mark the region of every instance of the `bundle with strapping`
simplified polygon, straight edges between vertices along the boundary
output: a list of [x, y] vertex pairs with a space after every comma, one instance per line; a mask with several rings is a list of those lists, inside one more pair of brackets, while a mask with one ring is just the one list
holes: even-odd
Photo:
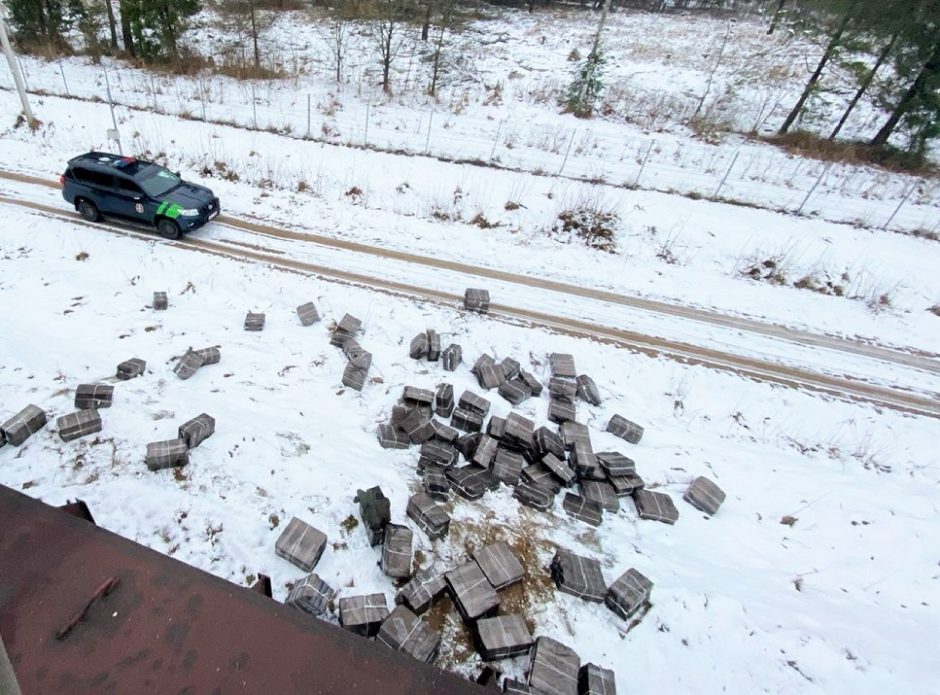
[[388, 449], [405, 449], [409, 448], [411, 444], [410, 439], [407, 434], [392, 425], [384, 422], [377, 427], [377, 438], [381, 447]]
[[644, 430], [641, 426], [619, 415], [616, 414], [611, 417], [607, 427], [607, 431], [631, 443], [636, 444], [641, 440]]
[[577, 379], [577, 373], [573, 356], [565, 353], [552, 353], [549, 357], [550, 369], [553, 377], [560, 377], [570, 379]]
[[323, 553], [327, 543], [327, 536], [317, 529], [294, 516], [276, 541], [275, 548], [276, 555], [287, 560], [304, 571], [311, 572], [315, 567]]
[[577, 393], [577, 383], [569, 379], [552, 376], [549, 381], [549, 393], [551, 398], [565, 401], [571, 403], [574, 401]]
[[154, 471], [168, 468], [185, 466], [188, 462], [188, 447], [184, 439], [177, 439], [148, 443], [145, 462], [149, 470]]
[[552, 472], [544, 465], [540, 463], [536, 463], [524, 467], [521, 473], [521, 482], [534, 486], [539, 487], [553, 495], [559, 493], [561, 489], [561, 484]]
[[579, 398], [593, 405], [598, 406], [601, 404], [601, 398], [599, 390], [593, 379], [586, 375], [579, 375], [577, 378], [577, 394]]
[[456, 449], [453, 445], [434, 439], [422, 443], [419, 461], [419, 469], [423, 469], [429, 466], [435, 466], [443, 468], [447, 468], [455, 465], [459, 457]]
[[476, 377], [480, 387], [488, 390], [500, 386], [506, 379], [502, 370], [496, 363], [491, 356], [487, 354], [483, 354], [476, 362], [470, 372]]
[[644, 489], [637, 489], [632, 493], [639, 517], [642, 519], [658, 521], [672, 525], [678, 520], [679, 513], [669, 495]]
[[428, 329], [427, 332], [428, 347], [427, 352], [427, 357], [428, 361], [435, 362], [439, 360], [441, 352], [441, 343], [439, 334], [434, 329]]
[[580, 669], [579, 680], [579, 691], [580, 695], [616, 695], [616, 686], [615, 675], [613, 671], [591, 663], [585, 665]]
[[220, 350], [218, 346], [213, 346], [196, 350], [195, 351], [202, 361], [202, 366], [205, 366], [219, 363], [221, 358]]
[[14, 446], [19, 446], [46, 425], [47, 420], [45, 412], [36, 405], [28, 405], [4, 423], [0, 429], [0, 440], [4, 440]]
[[82, 384], [77, 387], [74, 402], [76, 409], [96, 409], [107, 408], [112, 405], [114, 388], [112, 385], [98, 384]]
[[493, 476], [499, 481], [509, 485], [516, 485], [519, 481], [522, 469], [525, 465], [525, 461], [522, 455], [508, 450], [500, 446], [497, 450], [491, 472]]
[[501, 396], [513, 405], [518, 405], [532, 396], [531, 391], [521, 379], [515, 378], [506, 381], [499, 385], [498, 390], [499, 395]]
[[622, 497], [631, 496], [636, 490], [645, 486], [645, 482], [634, 471], [624, 476], [609, 476], [608, 480], [617, 497]]
[[725, 499], [725, 493], [711, 480], [703, 476], [698, 476], [692, 483], [683, 498], [698, 509], [710, 515], [715, 514], [718, 510]]
[[537, 397], [541, 395], [543, 389], [542, 385], [534, 375], [524, 369], [520, 369], [518, 377], [526, 386], [529, 390], [532, 396]]
[[396, 596], [396, 603], [404, 603], [414, 612], [420, 614], [430, 607], [443, 595], [447, 588], [444, 574], [425, 569], [417, 571], [413, 578], [401, 588]]
[[566, 451], [563, 441], [559, 434], [550, 430], [547, 427], [543, 426], [534, 431], [534, 437], [535, 449], [538, 457], [544, 457], [548, 452], [561, 459], [565, 459]]
[[143, 374], [146, 368], [146, 362], [138, 358], [132, 358], [122, 362], [117, 366], [116, 377], [120, 380], [129, 380]]
[[427, 332], [423, 331], [413, 337], [410, 343], [409, 352], [409, 356], [413, 359], [419, 360], [427, 357], [429, 346]]
[[502, 438], [503, 442], [508, 445], [523, 451], [534, 451], [534, 422], [522, 416], [515, 412], [512, 412], [507, 416]]
[[563, 400], [553, 398], [550, 402], [548, 412], [548, 418], [553, 422], [560, 424], [570, 421], [575, 421], [576, 417], [576, 409], [573, 403]]
[[153, 310], [166, 310], [168, 307], [168, 302], [167, 293], [164, 291], [157, 291], [153, 293]]
[[381, 593], [340, 598], [339, 603], [339, 621], [341, 626], [363, 636], [370, 637], [375, 636], [378, 632], [382, 623], [390, 614], [385, 595]]
[[259, 313], [247, 312], [244, 324], [244, 331], [257, 332], [263, 330], [265, 323], [265, 313]]
[[631, 459], [618, 452], [599, 452], [596, 455], [598, 461], [609, 477], [619, 477], [626, 476], [635, 472], [635, 462]]
[[361, 321], [347, 313], [343, 317], [334, 330], [331, 339], [331, 344], [336, 347], [342, 347], [346, 340], [356, 335], [359, 331], [361, 327]]
[[196, 372], [204, 363], [203, 358], [195, 351], [190, 348], [178, 361], [173, 370], [176, 375], [182, 380], [186, 380], [193, 376]]
[[453, 444], [460, 435], [459, 431], [437, 420], [431, 420], [431, 426], [434, 432], [433, 436], [437, 440], [444, 443]]
[[441, 501], [447, 501], [450, 489], [450, 483], [443, 469], [436, 467], [430, 467], [425, 470], [423, 485], [426, 494], [432, 498]]
[[464, 309], [480, 313], [488, 313], [490, 305], [490, 298], [489, 291], [485, 289], [466, 288], [464, 298]]
[[538, 638], [532, 651], [529, 666], [528, 684], [540, 693], [556, 695], [578, 695], [578, 681], [581, 660], [577, 653], [565, 645], [551, 638], [542, 636]]
[[378, 485], [367, 490], [358, 490], [353, 502], [358, 502], [361, 518], [371, 547], [383, 543], [385, 530], [390, 521], [390, 501], [384, 494]]
[[459, 430], [467, 432], [477, 432], [481, 431], [483, 424], [484, 416], [477, 412], [462, 409], [458, 407], [453, 412], [451, 420], [451, 425]]
[[431, 540], [435, 540], [441, 538], [447, 534], [451, 519], [446, 511], [425, 493], [419, 491], [409, 499], [406, 509], [406, 513]]
[[489, 435], [483, 434], [477, 445], [472, 457], [470, 460], [472, 464], [489, 469], [497, 453], [499, 445], [498, 441]]
[[597, 458], [590, 448], [581, 443], [577, 443], [572, 450], [570, 455], [570, 459], [572, 466], [581, 480], [597, 480], [601, 481], [606, 479], [606, 474], [600, 465]]
[[581, 494], [584, 498], [599, 503], [607, 512], [616, 513], [620, 510], [620, 503], [616, 492], [609, 482], [605, 481], [590, 480], [582, 479], [579, 484]]
[[57, 419], [57, 427], [60, 438], [65, 442], [71, 441], [78, 438], [102, 431], [102, 422], [98, 411], [94, 409], [84, 409], [68, 414]]
[[588, 500], [572, 493], [566, 493], [563, 503], [563, 508], [568, 515], [596, 527], [602, 523], [603, 515], [603, 509], [600, 504], [594, 501]]
[[523, 481], [515, 486], [513, 492], [513, 497], [526, 506], [545, 512], [549, 511], [554, 505], [555, 494], [552, 491], [539, 485]]
[[605, 603], [612, 611], [625, 620], [632, 616], [645, 602], [649, 600], [653, 584], [648, 578], [634, 568], [630, 568], [619, 577], [608, 589], [605, 599]]
[[314, 302], [308, 302], [297, 307], [296, 311], [302, 325], [306, 327], [320, 321], [320, 316]]
[[487, 424], [486, 434], [495, 439], [501, 439], [504, 434], [505, 430], [506, 419], [495, 415], [492, 415]]
[[454, 409], [454, 390], [452, 385], [447, 383], [443, 383], [438, 385], [434, 394], [433, 410], [438, 415], [445, 418], [450, 417]]
[[533, 644], [533, 638], [522, 616], [518, 614], [511, 614], [482, 619], [476, 623], [476, 640], [479, 652], [483, 660], [488, 661], [514, 657], [528, 653]]
[[441, 357], [442, 366], [447, 371], [455, 371], [462, 361], [462, 349], [460, 345], [456, 344], [451, 344], [443, 350]]
[[310, 573], [295, 584], [288, 594], [285, 604], [293, 607], [313, 616], [320, 616], [328, 610], [329, 604], [335, 594], [334, 590], [315, 573]]
[[445, 578], [456, 606], [465, 621], [470, 622], [492, 614], [498, 609], [500, 599], [478, 564], [474, 562], [469, 562], [446, 573]]
[[552, 577], [559, 589], [564, 592], [592, 602], [600, 603], [604, 601], [607, 590], [607, 586], [603, 576], [600, 562], [595, 559], [581, 556], [564, 549], [559, 549], [553, 559], [550, 567]]
[[575, 473], [564, 460], [560, 459], [553, 453], [548, 453], [541, 459], [541, 463], [564, 486], [571, 486], [574, 482], [576, 478]]
[[436, 658], [440, 645], [441, 637], [429, 627], [410, 610], [404, 606], [398, 605], [390, 614], [382, 624], [377, 635], [377, 640], [397, 651], [405, 653], [422, 662], [431, 662]]
[[506, 542], [498, 541], [473, 552], [472, 556], [490, 583], [495, 589], [500, 590], [521, 581], [524, 576], [524, 569]]
[[179, 427], [178, 436], [186, 442], [189, 449], [192, 449], [196, 447], [212, 435], [215, 431], [215, 422], [214, 418], [204, 412], [196, 417], [186, 422]]
[[404, 526], [389, 523], [386, 527], [385, 531], [381, 561], [381, 569], [387, 576], [397, 579], [407, 578], [411, 575], [412, 567], [412, 548], [413, 534], [411, 530]]
[[487, 470], [474, 465], [470, 465], [458, 468], [451, 468], [447, 470], [446, 474], [456, 492], [466, 499], [474, 500], [480, 498], [488, 490], [493, 489], [494, 483], [498, 483]]

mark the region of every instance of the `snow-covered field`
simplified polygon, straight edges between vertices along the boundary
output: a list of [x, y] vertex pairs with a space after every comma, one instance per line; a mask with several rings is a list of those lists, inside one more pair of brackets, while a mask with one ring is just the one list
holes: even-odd
[[[449, 569], [483, 543], [504, 538], [527, 561], [525, 588], [504, 594], [504, 609], [524, 612], [537, 634], [556, 637], [588, 660], [615, 670], [621, 692], [939, 692], [940, 576], [936, 523], [940, 505], [939, 420], [832, 399], [429, 303], [109, 231], [0, 202], [0, 422], [31, 402], [47, 411], [51, 423], [20, 448], [0, 447], [0, 482], [53, 504], [83, 498], [100, 525], [241, 585], [268, 573], [279, 601], [302, 572], [274, 555], [275, 540], [293, 515], [328, 533], [330, 544], [316, 571], [343, 596], [395, 591], [357, 519], [356, 490], [379, 485], [392, 501], [392, 521], [414, 527], [418, 565]], [[607, 32], [619, 58], [610, 65], [611, 84], [635, 95], [626, 113], [583, 122], [558, 113], [551, 96], [568, 78], [570, 49], [584, 44], [593, 20], [571, 19], [571, 32], [550, 31], [551, 18], [540, 14], [474, 22], [449, 50], [464, 57], [449, 70], [439, 102], [419, 96], [427, 68], [418, 45], [398, 62], [395, 98], [381, 99], [361, 26], [344, 86], [332, 85], [317, 28], [285, 20], [271, 29], [279, 38], [276, 59], [304, 73], [282, 82], [250, 84], [219, 77], [170, 78], [107, 62], [125, 152], [159, 159], [219, 193], [225, 214], [327, 238], [430, 257], [914, 353], [929, 366], [916, 369], [881, 360], [561, 292], [210, 223], [193, 237], [454, 294], [479, 283], [502, 303], [933, 396], [940, 391], [936, 357], [940, 327], [940, 243], [880, 228], [910, 190], [891, 229], [931, 231], [940, 219], [934, 183], [844, 164], [831, 167], [799, 216], [792, 215], [825, 166], [734, 135], [708, 145], [679, 123], [694, 108], [725, 34], [740, 50], [724, 54], [705, 104], [715, 118], [733, 117], [736, 130], [772, 128], [792, 96], [783, 77], [810, 49], [795, 39], [764, 39], [762, 23], [616, 13]], [[488, 397], [499, 417], [511, 411], [507, 400], [479, 388], [468, 367], [483, 353], [514, 358], [546, 384], [551, 352], [567, 352], [601, 387], [602, 406], [578, 405], [578, 419], [589, 426], [595, 451], [616, 450], [634, 459], [647, 486], [671, 495], [681, 514], [675, 527], [638, 519], [630, 498], [596, 530], [565, 515], [559, 498], [548, 514], [521, 507], [505, 486], [475, 502], [452, 497], [450, 536], [433, 543], [404, 516], [406, 500], [418, 487], [417, 450], [382, 450], [375, 436], [407, 384], [431, 389], [443, 381]], [[13, 127], [19, 107], [14, 94], [0, 89], [0, 169], [55, 180], [69, 156], [109, 147], [101, 68], [77, 57], [58, 64], [23, 58], [41, 128]], [[651, 608], [636, 625], [553, 588], [547, 566], [558, 546], [599, 559], [608, 584], [633, 566], [654, 581]], [[147, 360], [146, 375], [117, 385], [100, 434], [63, 444], [53, 419], [73, 410], [74, 387], [112, 377], [116, 364], [133, 356]], [[192, 452], [188, 467], [151, 473], [143, 463], [146, 443], [175, 437], [180, 424], [204, 411], [217, 419], [216, 434]], [[330, 326], [347, 312], [363, 320], [362, 345], [374, 355], [369, 381], [360, 394], [341, 385], [344, 357], [328, 343]], [[482, 665], [455, 611], [431, 616], [445, 634], [440, 666], [474, 676]], [[429, 327], [463, 346], [465, 361], [455, 372], [407, 357], [410, 337]], [[612, 213], [607, 251], [558, 228], [559, 214], [580, 208]], [[709, 519], [681, 499], [689, 483], [700, 474], [714, 479], [729, 496], [718, 514]], [[57, 189], [0, 177], [0, 196], [69, 209]], [[185, 349], [220, 345], [223, 360], [180, 382], [171, 369]], [[635, 447], [603, 431], [614, 412], [643, 424], [646, 436]], [[538, 425], [548, 424], [545, 394], [515, 408]], [[324, 320], [304, 329], [294, 307], [315, 301]], [[247, 311], [267, 313], [263, 333], [242, 330]], [[736, 157], [720, 196], [759, 207], [689, 197], [710, 196]], [[149, 309], [153, 291], [168, 291], [169, 311]], [[497, 663], [506, 674], [522, 676], [525, 658]], [[780, 83], [761, 83], [758, 67], [777, 70]], [[311, 94], [313, 138], [306, 138], [306, 94]], [[859, 134], [880, 116], [864, 106]], [[705, 51], [683, 51], [692, 34]], [[474, 157], [504, 168], [460, 163]]]

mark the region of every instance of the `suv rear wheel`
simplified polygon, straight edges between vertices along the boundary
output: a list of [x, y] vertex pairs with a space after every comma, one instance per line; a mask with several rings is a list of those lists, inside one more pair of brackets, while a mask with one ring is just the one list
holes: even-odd
[[167, 239], [174, 240], [179, 238], [180, 234], [180, 228], [174, 221], [166, 218], [163, 218], [158, 221], [157, 230], [161, 236]]
[[78, 210], [84, 219], [91, 222], [97, 222], [101, 220], [101, 214], [97, 206], [92, 202], [83, 198], [78, 201]]

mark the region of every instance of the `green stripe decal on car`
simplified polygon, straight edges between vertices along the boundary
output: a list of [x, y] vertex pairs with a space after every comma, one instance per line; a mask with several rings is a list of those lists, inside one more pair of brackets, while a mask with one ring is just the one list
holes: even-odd
[[156, 213], [158, 215], [164, 215], [172, 219], [178, 218], [182, 210], [181, 206], [175, 203], [164, 201], [158, 207]]

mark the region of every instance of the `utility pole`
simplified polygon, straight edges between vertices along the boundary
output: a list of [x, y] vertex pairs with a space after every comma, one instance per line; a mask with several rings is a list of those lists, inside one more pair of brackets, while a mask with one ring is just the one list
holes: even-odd
[[22, 103], [23, 114], [31, 128], [36, 122], [36, 121], [28, 101], [27, 95], [22, 76], [19, 70], [19, 66], [14, 55], [7, 33], [4, 17], [4, 12], [3, 3], [0, 1], [0, 43], [5, 54], [18, 92]]

